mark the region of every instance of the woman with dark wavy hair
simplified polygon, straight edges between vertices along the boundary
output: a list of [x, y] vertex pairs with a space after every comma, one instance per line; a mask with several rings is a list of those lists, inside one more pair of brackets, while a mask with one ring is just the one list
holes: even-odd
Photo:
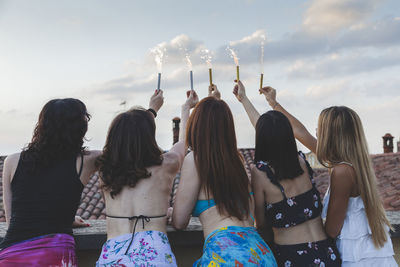
[[209, 96], [201, 101], [196, 107], [190, 117], [187, 128], [187, 143], [192, 151], [185, 158], [181, 172], [181, 177], [174, 205], [173, 216], [173, 225], [178, 229], [184, 229], [188, 225], [191, 215], [199, 217], [202, 224], [205, 240], [202, 257], [192, 265], [195, 266], [277, 266], [274, 257], [269, 248], [259, 235], [254, 227], [254, 202], [249, 181], [242, 158], [237, 148], [233, 116], [227, 104], [220, 98], [220, 94], [215, 85], [211, 85], [209, 89]]
[[167, 213], [170, 195], [174, 179], [181, 166], [186, 151], [184, 131], [190, 110], [198, 101], [197, 94], [191, 90], [185, 103], [182, 107], [182, 133], [179, 140], [168, 152], [163, 153], [158, 146], [155, 137], [156, 127], [153, 115], [140, 108], [135, 108], [118, 115], [111, 124], [102, 156], [97, 161], [106, 204], [107, 224], [107, 240], [103, 247], [96, 266], [110, 266], [115, 264], [119, 266], [176, 266], [176, 261], [171, 249], [166, 233]]
[[8, 228], [6, 236], [0, 245], [0, 266], [77, 266], [75, 254], [75, 245], [72, 233], [73, 222], [79, 226], [89, 226], [81, 219], [75, 217], [83, 188], [88, 182], [95, 168], [94, 161], [99, 152], [95, 151], [87, 151], [83, 145], [90, 117], [84, 104], [78, 99], [67, 98], [51, 100], [43, 107], [31, 141], [22, 152], [8, 156], [4, 162], [3, 183], [3, 200]]

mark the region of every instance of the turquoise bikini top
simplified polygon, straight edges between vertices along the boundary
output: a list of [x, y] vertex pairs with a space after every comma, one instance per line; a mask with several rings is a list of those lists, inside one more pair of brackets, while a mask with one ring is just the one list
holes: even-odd
[[[196, 204], [192, 212], [192, 216], [197, 217], [199, 217], [201, 214], [202, 213], [208, 209], [215, 206], [216, 205], [214, 200], [212, 199], [208, 199], [210, 200], [197, 200]], [[254, 193], [252, 192], [248, 193], [251, 195], [254, 195]]]

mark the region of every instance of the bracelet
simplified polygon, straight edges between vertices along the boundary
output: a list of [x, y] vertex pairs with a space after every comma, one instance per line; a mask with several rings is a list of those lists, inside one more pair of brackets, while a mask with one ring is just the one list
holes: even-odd
[[277, 101], [274, 105], [275, 106], [272, 106], [273, 111], [275, 108], [279, 103]]
[[154, 109], [150, 108], [146, 110], [150, 112], [154, 115], [155, 119], [157, 117], [157, 113]]

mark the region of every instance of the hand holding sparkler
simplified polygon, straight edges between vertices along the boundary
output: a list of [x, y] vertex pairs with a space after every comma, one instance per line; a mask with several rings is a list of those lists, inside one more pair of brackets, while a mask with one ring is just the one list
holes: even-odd
[[242, 102], [247, 96], [246, 97], [245, 87], [241, 81], [233, 80], [238, 84], [235, 84], [233, 91], [233, 93], [239, 101], [240, 102]]
[[158, 112], [161, 107], [162, 106], [164, 102], [163, 92], [160, 88], [160, 90], [155, 90], [155, 92], [151, 97], [149, 103], [149, 109], [153, 109], [156, 112]]
[[264, 87], [259, 90], [261, 94], [264, 94], [266, 98], [266, 99], [270, 106], [274, 109], [278, 103], [276, 100], [276, 90], [274, 88], [267, 86], [268, 87]]
[[190, 90], [186, 92], [187, 96], [187, 99], [184, 105], [185, 106], [186, 106], [190, 109], [194, 107], [199, 101], [199, 99], [197, 94], [194, 90]]
[[218, 99], [221, 99], [221, 95], [219, 90], [218, 90], [216, 85], [214, 84], [213, 84], [208, 87], [208, 96], [210, 96], [214, 97]]

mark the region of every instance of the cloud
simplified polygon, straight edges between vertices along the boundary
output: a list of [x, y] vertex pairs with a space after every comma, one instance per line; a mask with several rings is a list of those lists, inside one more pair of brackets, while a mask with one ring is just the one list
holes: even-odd
[[[360, 73], [376, 71], [382, 69], [400, 65], [400, 53], [395, 53], [391, 50], [385, 53], [376, 55], [376, 52], [368, 49], [363, 52], [353, 51], [346, 53], [335, 53], [321, 57], [311, 59], [297, 60], [287, 68], [288, 78], [293, 79], [323, 79], [341, 76], [340, 77], [352, 75]], [[375, 55], [370, 55], [370, 53], [375, 54]]]
[[[281, 78], [298, 79], [325, 79], [340, 76], [349, 76], [356, 74], [375, 71], [395, 66], [400, 62], [400, 21], [399, 17], [385, 18], [374, 21], [358, 21], [358, 19], [367, 17], [375, 8], [380, 1], [368, 0], [364, 2], [351, 0], [347, 2], [341, 0], [336, 2], [329, 0], [322, 0], [321, 3], [314, 1], [307, 10], [304, 21], [317, 21], [315, 11], [330, 12], [328, 6], [333, 8], [333, 14], [338, 15], [341, 9], [360, 10], [348, 12], [346, 23], [342, 22], [341, 31], [332, 32], [328, 35], [316, 34], [303, 27], [299, 30], [289, 33], [278, 39], [265, 41], [265, 63], [277, 69], [283, 67]], [[181, 34], [169, 40], [162, 42], [149, 49], [141, 62], [137, 62], [131, 66], [132, 74], [120, 77], [95, 85], [92, 90], [101, 93], [120, 97], [129, 95], [135, 92], [154, 90], [157, 82], [155, 55], [151, 52], [155, 47], [166, 51], [166, 55], [164, 59], [161, 86], [163, 88], [175, 88], [186, 87], [188, 83], [188, 68], [185, 63], [185, 52], [189, 55], [192, 62], [195, 76], [195, 84], [208, 83], [207, 69], [205, 61], [202, 57], [207, 45], [202, 41], [193, 39], [185, 34]], [[222, 81], [232, 76], [234, 64], [225, 48], [229, 45], [239, 54], [242, 80], [254, 74], [254, 68], [260, 67], [261, 41], [263, 36], [268, 35], [264, 30], [260, 29], [244, 37], [219, 46], [212, 54], [213, 74], [216, 79], [220, 75]]]
[[400, 45], [400, 20], [393, 18], [385, 18], [383, 19], [365, 24], [359, 27], [351, 28], [349, 30], [345, 31], [336, 38], [331, 41], [331, 46], [330, 46], [332, 50], [347, 49], [359, 47], [371, 47], [380, 48], [391, 47]]
[[329, 34], [353, 25], [364, 19], [373, 12], [381, 1], [382, 0], [313, 0], [305, 12], [303, 19], [303, 29], [307, 32], [314, 34]]
[[[129, 67], [133, 70], [131, 74], [125, 75], [93, 86], [93, 90], [103, 94], [112, 95], [117, 97], [130, 95], [134, 92], [140, 92], [151, 91], [155, 89], [157, 81], [155, 55], [152, 51], [156, 48], [165, 51], [165, 57], [163, 61], [161, 84], [161, 89], [166, 88], [175, 88], [186, 87], [189, 83], [189, 69], [185, 61], [185, 53], [188, 54], [193, 65], [194, 80], [196, 84], [207, 83], [209, 78], [205, 60], [203, 58], [206, 47], [203, 42], [195, 40], [184, 34], [181, 34], [168, 41], [160, 43], [148, 50], [142, 63], [132, 62]], [[227, 45], [223, 45], [214, 53], [211, 52], [213, 68], [213, 78], [216, 80], [220, 78], [225, 79], [235, 73], [233, 61], [229, 56], [226, 50]], [[233, 42], [236, 46], [241, 46], [246, 49], [246, 53], [250, 54], [251, 47], [249, 47], [249, 43], [256, 45], [259, 35], [264, 31], [257, 31], [249, 37], [246, 37], [239, 41]], [[241, 70], [241, 77], [246, 78], [250, 74], [245, 70]], [[243, 64], [251, 63], [253, 61], [246, 59]], [[258, 49], [260, 49], [260, 44], [258, 43]]]
[[[357, 48], [369, 48], [382, 49], [396, 47], [400, 47], [400, 20], [393, 18], [385, 18], [376, 21], [354, 25], [340, 32], [328, 35], [315, 35], [302, 29], [288, 34], [279, 39], [271, 40], [267, 40], [265, 44], [265, 62], [273, 63], [288, 62], [292, 63], [293, 60], [301, 59], [314, 58]], [[265, 32], [262, 30], [258, 30], [253, 33], [237, 41], [230, 42], [231, 47], [238, 53], [240, 64], [258, 64], [260, 60], [260, 49], [261, 37]], [[216, 51], [215, 61], [221, 64], [232, 64], [232, 59], [227, 56], [226, 45], [221, 45]]]
[[320, 84], [311, 86], [306, 89], [305, 97], [309, 97], [315, 100], [321, 100], [330, 98], [334, 96], [342, 96], [342, 94], [350, 89], [351, 89], [349, 85], [349, 80], [347, 80], [343, 79], [329, 84]]
[[[388, 77], [381, 77], [380, 79], [376, 80], [363, 81], [360, 86], [361, 86], [361, 92], [366, 96], [375, 99], [379, 97], [388, 97], [392, 100], [394, 96], [395, 97], [399, 98], [400, 96], [399, 91], [400, 93], [400, 79], [398, 78]], [[396, 102], [398, 107], [398, 102]]]

